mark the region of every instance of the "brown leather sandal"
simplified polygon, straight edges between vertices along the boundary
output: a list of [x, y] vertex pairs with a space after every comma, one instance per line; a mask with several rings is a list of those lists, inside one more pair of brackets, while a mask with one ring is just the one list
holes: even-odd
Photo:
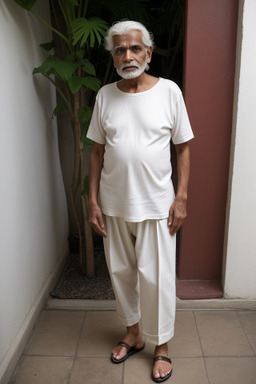
[[124, 362], [127, 358], [133, 354], [137, 353], [141, 351], [145, 348], [145, 342], [141, 348], [136, 348], [129, 346], [126, 342], [122, 341], [117, 344], [118, 346], [122, 346], [126, 348], [127, 349], [127, 353], [123, 358], [118, 360], [113, 357], [113, 354], [111, 354], [111, 361], [116, 364], [118, 364]]
[[[153, 371], [152, 374], [152, 380], [157, 383], [163, 382], [168, 379], [172, 375], [173, 369], [171, 369], [171, 370], [165, 377], [155, 378], [153, 375]], [[155, 362], [159, 360], [163, 360], [171, 364], [172, 364], [172, 363], [171, 359], [165, 356], [160, 355], [155, 357], [154, 356], [153, 363], [153, 367], [155, 363]]]

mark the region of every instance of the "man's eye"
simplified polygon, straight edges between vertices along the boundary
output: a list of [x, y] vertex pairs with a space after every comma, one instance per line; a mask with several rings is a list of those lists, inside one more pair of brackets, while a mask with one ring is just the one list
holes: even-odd
[[116, 48], [115, 50], [115, 54], [118, 55], [123, 54], [125, 52], [124, 48], [119, 47], [121, 48]]
[[134, 52], [137, 52], [141, 50], [142, 49], [138, 46], [135, 46], [132, 48]]

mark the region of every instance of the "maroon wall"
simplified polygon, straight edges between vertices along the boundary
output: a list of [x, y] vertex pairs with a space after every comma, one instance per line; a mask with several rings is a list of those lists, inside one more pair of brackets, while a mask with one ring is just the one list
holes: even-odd
[[195, 137], [191, 144], [191, 176], [189, 190], [188, 217], [182, 229], [178, 270], [179, 279], [190, 280], [194, 279], [209, 280], [219, 280], [221, 276], [226, 205], [228, 181], [232, 116], [234, 78], [235, 70], [236, 36], [238, 5], [238, 0], [187, 0], [187, 14], [185, 44], [185, 58], [184, 89], [185, 99]]

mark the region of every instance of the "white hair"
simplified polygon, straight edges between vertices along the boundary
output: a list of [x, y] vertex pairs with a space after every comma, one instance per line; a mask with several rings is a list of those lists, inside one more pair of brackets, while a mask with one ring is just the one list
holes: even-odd
[[116, 23], [109, 29], [105, 38], [105, 47], [108, 51], [112, 51], [113, 49], [113, 36], [116, 35], [123, 35], [128, 33], [128, 31], [133, 30], [137, 30], [141, 32], [142, 34], [142, 40], [143, 44], [147, 47], [154, 47], [153, 36], [153, 34], [147, 30], [145, 26], [139, 22], [133, 21], [121, 21]]

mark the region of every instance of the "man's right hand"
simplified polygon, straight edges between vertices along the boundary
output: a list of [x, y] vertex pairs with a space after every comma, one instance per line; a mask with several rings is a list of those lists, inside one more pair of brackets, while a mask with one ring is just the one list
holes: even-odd
[[95, 204], [89, 203], [89, 220], [88, 220], [90, 224], [95, 231], [96, 232], [102, 236], [106, 238], [107, 237], [107, 233], [105, 229], [102, 212], [98, 204]]

